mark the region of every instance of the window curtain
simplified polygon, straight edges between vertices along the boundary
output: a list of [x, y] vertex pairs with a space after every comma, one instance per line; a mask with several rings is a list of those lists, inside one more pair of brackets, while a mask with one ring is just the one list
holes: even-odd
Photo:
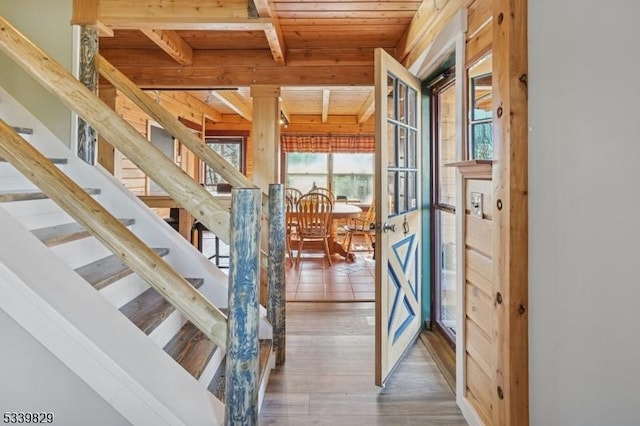
[[375, 138], [373, 134], [353, 135], [333, 135], [285, 134], [281, 136], [282, 148], [285, 153], [290, 152], [345, 153], [371, 153], [375, 152]]

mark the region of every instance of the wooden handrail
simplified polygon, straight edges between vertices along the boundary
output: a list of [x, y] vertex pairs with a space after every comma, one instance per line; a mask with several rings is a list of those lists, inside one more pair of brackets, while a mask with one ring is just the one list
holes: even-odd
[[226, 350], [227, 344], [227, 318], [214, 305], [193, 287], [150, 248], [79, 186], [37, 150], [22, 138], [8, 125], [0, 119], [0, 154], [94, 236], [144, 279], [220, 347]]
[[0, 16], [0, 49], [37, 81], [58, 98], [69, 108], [74, 111], [108, 140], [112, 145], [126, 156], [179, 203], [184, 208], [213, 232], [225, 243], [229, 243], [229, 228], [230, 216], [226, 207], [165, 156], [159, 149], [149, 143], [139, 132], [107, 106], [96, 96], [72, 76], [59, 64], [27, 39], [4, 19]]

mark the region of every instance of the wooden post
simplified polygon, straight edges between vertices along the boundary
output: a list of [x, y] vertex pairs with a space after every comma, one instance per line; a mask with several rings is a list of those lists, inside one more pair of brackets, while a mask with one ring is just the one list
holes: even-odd
[[276, 356], [276, 364], [281, 365], [285, 363], [286, 335], [286, 298], [284, 265], [285, 259], [285, 232], [284, 184], [270, 184], [269, 189], [269, 212], [268, 253], [268, 282], [267, 289], [268, 295], [267, 312], [268, 318], [272, 325], [273, 333], [273, 340]]
[[280, 172], [279, 168], [280, 158], [280, 106], [279, 102], [280, 90], [279, 86], [251, 86], [251, 94], [253, 101], [253, 110], [252, 133], [254, 148], [253, 182], [265, 192], [267, 192], [269, 184], [280, 181]]
[[493, 216], [494, 290], [493, 294], [495, 314], [493, 328], [495, 345], [493, 356], [495, 371], [492, 393], [494, 425], [528, 426], [529, 422], [528, 329], [528, 117], [527, 13], [527, 0], [495, 0], [493, 8], [493, 47], [494, 109]]
[[259, 277], [261, 194], [260, 189], [233, 189], [232, 196], [229, 281], [227, 352], [225, 385], [226, 389], [226, 402], [225, 425], [256, 425], [258, 421], [259, 357], [259, 341], [258, 336], [259, 312], [258, 293]]
[[[95, 64], [95, 58], [98, 51], [98, 31], [96, 27], [86, 26], [82, 26], [80, 40], [80, 58], [79, 81], [92, 92], [97, 95], [98, 91], [98, 74]], [[96, 148], [97, 136], [97, 131], [81, 118], [78, 118], [78, 156], [88, 164], [95, 165], [97, 154]]]

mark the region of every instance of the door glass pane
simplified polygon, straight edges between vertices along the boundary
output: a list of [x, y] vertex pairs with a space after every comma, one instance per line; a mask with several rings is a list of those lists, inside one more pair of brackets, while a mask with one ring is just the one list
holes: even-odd
[[407, 179], [407, 192], [408, 210], [413, 210], [417, 208], [417, 172], [409, 172]]
[[406, 194], [406, 172], [399, 172], [398, 175], [399, 180], [397, 185], [398, 195], [398, 213], [403, 213], [407, 211]]
[[456, 161], [455, 118], [455, 84], [452, 84], [441, 92], [438, 98], [438, 124], [439, 128], [438, 132], [439, 138], [438, 145], [438, 172], [439, 174], [438, 203], [450, 206], [455, 206], [456, 183], [455, 174], [455, 168], [451, 167], [445, 167], [445, 165]]
[[388, 74], [387, 77], [387, 88], [388, 92], [387, 97], [387, 117], [391, 119], [395, 119], [396, 117], [395, 93], [395, 88], [396, 78], [392, 75]]
[[408, 118], [409, 118], [408, 122], [409, 126], [413, 127], [417, 127], [417, 116], [416, 112], [417, 108], [417, 92], [413, 89], [409, 87], [408, 94], [408, 99], [407, 103], [408, 109]]
[[437, 280], [439, 283], [439, 319], [442, 326], [447, 328], [454, 332], [456, 327], [456, 249], [455, 238], [456, 232], [455, 219], [455, 215], [451, 213], [443, 211], [438, 211], [439, 221], [439, 233], [438, 237], [439, 261], [438, 276]]
[[397, 214], [397, 208], [395, 200], [396, 196], [396, 181], [395, 177], [397, 172], [388, 172], [388, 179], [387, 183], [388, 187], [387, 191], [388, 197], [388, 214], [389, 216]]
[[388, 154], [387, 152], [388, 163], [388, 167], [397, 167], [396, 149], [396, 145], [395, 143], [397, 135], [396, 134], [397, 124], [387, 123], [387, 146]]
[[403, 123], [407, 123], [407, 105], [406, 101], [407, 97], [407, 88], [406, 84], [401, 82], [398, 86], [398, 120]]
[[417, 130], [409, 130], [409, 139], [407, 143], [408, 149], [407, 155], [408, 165], [409, 168], [417, 168]]
[[407, 139], [406, 134], [407, 136], [407, 131], [406, 127], [399, 127], [397, 144], [398, 154], [397, 167], [407, 167], [407, 156], [406, 149]]

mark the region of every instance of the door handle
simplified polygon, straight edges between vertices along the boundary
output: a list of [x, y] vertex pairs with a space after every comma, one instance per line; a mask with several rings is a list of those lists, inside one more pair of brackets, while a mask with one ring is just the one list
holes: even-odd
[[396, 225], [394, 224], [390, 224], [387, 222], [386, 221], [383, 225], [382, 230], [383, 228], [383, 232], [387, 233], [388, 231], [395, 232], [396, 228]]

